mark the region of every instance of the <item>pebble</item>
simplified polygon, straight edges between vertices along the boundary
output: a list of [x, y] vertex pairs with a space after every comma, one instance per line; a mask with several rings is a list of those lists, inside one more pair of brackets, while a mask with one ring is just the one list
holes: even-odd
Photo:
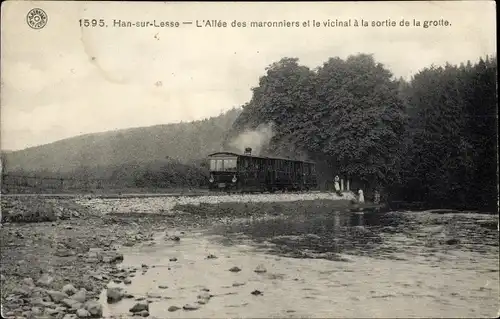
[[245, 283], [240, 282], [236, 282], [231, 285], [234, 287], [236, 287], [245, 285]]
[[132, 281], [128, 278], [125, 278], [123, 281], [124, 284], [131, 284]]
[[174, 258], [171, 258], [168, 260], [174, 262], [177, 261], [177, 258], [173, 257]]
[[133, 307], [129, 309], [129, 311], [135, 313], [145, 311], [143, 310], [149, 311], [149, 303], [146, 301], [139, 301], [141, 302], [137, 302]]
[[255, 290], [251, 292], [251, 294], [256, 296], [264, 294], [262, 292], [258, 290]]
[[235, 266], [229, 269], [229, 271], [233, 272], [238, 272], [242, 270], [238, 267], [236, 266]]
[[166, 289], [169, 287], [165, 285], [159, 285], [158, 287], [161, 289]]
[[187, 304], [183, 306], [183, 309], [189, 311], [198, 310], [200, 307], [197, 305]]
[[445, 244], [451, 245], [455, 245], [460, 243], [460, 241], [458, 239], [452, 238], [453, 239], [449, 239], [445, 241], [447, 243]]
[[267, 272], [266, 268], [261, 264], [259, 265], [258, 265], [254, 271], [254, 272], [259, 273], [263, 273]]
[[168, 309], [169, 312], [174, 312], [182, 308], [179, 307], [177, 306], [170, 306]]

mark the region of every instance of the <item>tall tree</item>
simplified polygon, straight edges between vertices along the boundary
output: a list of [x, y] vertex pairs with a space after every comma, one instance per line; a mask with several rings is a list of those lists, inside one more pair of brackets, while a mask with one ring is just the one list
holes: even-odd
[[318, 69], [318, 86], [317, 90], [320, 103], [314, 113], [318, 120], [318, 128], [320, 132], [320, 138], [313, 138], [320, 146], [325, 154], [332, 158], [332, 163], [340, 173], [362, 178], [370, 187], [386, 185], [398, 180], [398, 168], [400, 160], [400, 148], [402, 143], [405, 126], [404, 105], [399, 97], [398, 82], [392, 79], [392, 74], [381, 63], [376, 63], [372, 55], [360, 54], [354, 56], [350, 56], [344, 61], [338, 58], [331, 59]]

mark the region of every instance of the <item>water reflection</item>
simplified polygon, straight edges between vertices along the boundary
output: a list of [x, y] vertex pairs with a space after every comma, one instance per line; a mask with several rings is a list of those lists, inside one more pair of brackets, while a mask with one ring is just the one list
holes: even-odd
[[242, 234], [259, 243], [265, 242], [274, 244], [272, 250], [279, 253], [289, 256], [304, 257], [304, 251], [309, 252], [311, 257], [316, 253], [336, 253], [347, 252], [365, 255], [382, 243], [383, 239], [381, 233], [386, 225], [394, 225], [398, 223], [391, 215], [375, 212], [348, 212], [334, 211], [328, 214], [298, 214], [290, 216], [269, 216], [236, 222], [228, 225], [214, 227], [213, 233], [223, 235], [225, 244], [237, 242]]

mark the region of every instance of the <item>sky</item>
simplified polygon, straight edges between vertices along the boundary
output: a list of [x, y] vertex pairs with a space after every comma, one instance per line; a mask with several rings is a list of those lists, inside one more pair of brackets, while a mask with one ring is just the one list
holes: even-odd
[[[423, 68], [448, 62], [455, 64], [469, 60], [475, 61], [481, 56], [496, 54], [496, 30], [495, 3], [489, 1], [417, 2], [337, 2], [297, 3], [275, 2], [222, 3], [98, 2], [54, 2], [8, 1], [2, 3], [1, 30], [1, 150], [18, 150], [82, 134], [134, 127], [147, 126], [202, 119], [242, 105], [251, 98], [251, 88], [256, 86], [266, 67], [284, 57], [297, 57], [301, 64], [314, 68], [320, 66], [330, 57], [346, 58], [350, 54], [369, 53], [397, 76], [408, 78]], [[114, 20], [162, 22], [179, 21], [180, 27], [114, 27]], [[27, 22], [27, 13], [34, 8], [41, 8], [48, 16], [47, 24], [42, 29], [32, 29]], [[337, 20], [361, 23], [362, 19], [370, 22], [369, 27], [312, 27], [312, 21], [333, 21]], [[300, 27], [249, 27], [250, 21], [281, 21], [300, 22]], [[413, 26], [413, 20], [448, 20], [451, 26], [431, 27]], [[107, 27], [80, 27], [79, 19], [103, 19]], [[396, 21], [397, 27], [371, 27], [372, 21], [388, 21]], [[226, 21], [227, 27], [207, 27], [202, 20]], [[230, 27], [234, 20], [247, 23], [246, 27]], [[411, 22], [409, 27], [399, 27], [401, 19]], [[181, 24], [189, 20], [193, 24]]]

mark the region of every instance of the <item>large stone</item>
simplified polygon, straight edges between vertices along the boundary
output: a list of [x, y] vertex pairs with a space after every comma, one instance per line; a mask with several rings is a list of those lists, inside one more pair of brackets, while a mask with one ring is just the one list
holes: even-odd
[[77, 291], [77, 289], [71, 284], [67, 284], [62, 288], [62, 292], [70, 296], [76, 293]]
[[19, 287], [15, 287], [12, 291], [13, 294], [19, 295], [23, 297], [29, 297], [31, 294], [31, 290], [27, 289], [24, 289]]
[[123, 292], [121, 288], [116, 287], [112, 287], [107, 289], [107, 302], [110, 303], [115, 303], [120, 301], [123, 297]]
[[24, 278], [22, 282], [23, 285], [29, 287], [34, 287], [35, 285], [35, 284], [32, 278], [26, 277], [28, 278]]
[[76, 300], [68, 298], [61, 300], [61, 302], [62, 304], [69, 308], [75, 309], [79, 309], [81, 307], [82, 303]]
[[79, 319], [80, 318], [87, 318], [91, 317], [91, 315], [89, 311], [85, 309], [81, 308], [76, 311], [76, 314]]
[[64, 299], [68, 298], [68, 296], [66, 293], [58, 291], [50, 290], [47, 291], [47, 292], [50, 297], [52, 301], [57, 302], [55, 303], [59, 302]]
[[101, 261], [105, 263], [110, 263], [120, 261], [124, 260], [123, 259], [123, 255], [115, 251], [105, 251], [104, 249], [100, 248], [90, 248], [87, 254], [87, 261]]
[[43, 298], [39, 297], [34, 297], [33, 299], [33, 296], [30, 300], [30, 304], [34, 306], [44, 306], [44, 302]]
[[86, 290], [82, 288], [78, 292], [71, 296], [71, 299], [73, 299], [82, 303], [84, 303], [86, 300]]
[[45, 308], [45, 314], [49, 316], [56, 316], [54, 315], [61, 313], [58, 310], [49, 308]]
[[101, 317], [102, 315], [102, 305], [96, 300], [89, 300], [84, 304], [84, 308], [90, 313], [92, 317]]
[[139, 302], [135, 304], [132, 308], [129, 309], [130, 312], [135, 313], [145, 311], [143, 310], [149, 311], [149, 303], [146, 301], [139, 301]]
[[31, 314], [37, 318], [41, 316], [42, 316], [43, 312], [42, 308], [38, 307], [32, 307], [31, 310]]
[[53, 277], [47, 274], [44, 274], [38, 279], [37, 284], [38, 285], [44, 287], [50, 287], [50, 286], [54, 280]]
[[102, 258], [101, 260], [105, 263], [110, 263], [123, 261], [123, 255], [119, 253], [112, 251], [106, 251], [102, 253]]

